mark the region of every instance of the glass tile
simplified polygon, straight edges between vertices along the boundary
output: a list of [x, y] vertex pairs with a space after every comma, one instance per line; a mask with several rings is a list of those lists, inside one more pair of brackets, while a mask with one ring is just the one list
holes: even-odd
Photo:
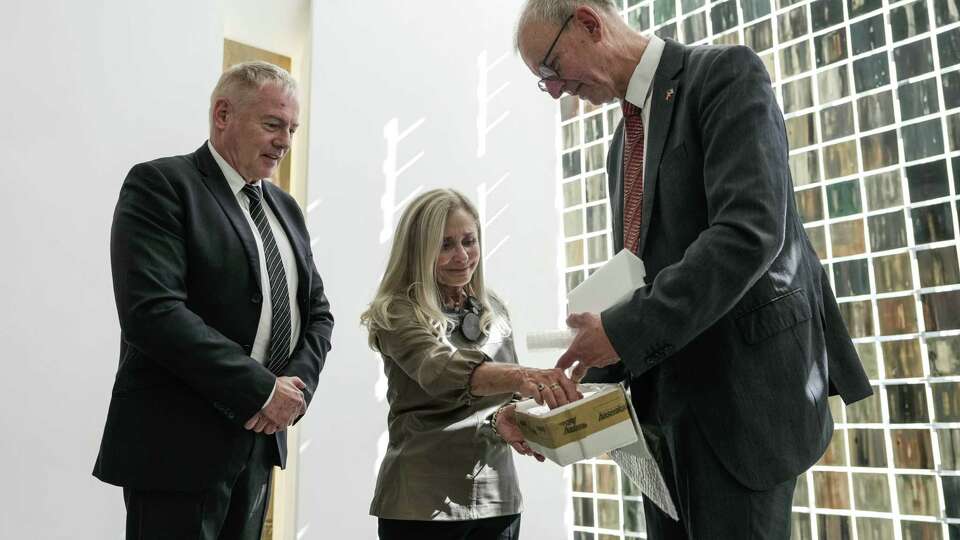
[[898, 335], [918, 332], [915, 304], [913, 296], [902, 297], [879, 299], [877, 301], [881, 335]]
[[845, 509], [850, 509], [850, 499], [846, 473], [838, 472], [814, 471], [813, 474], [816, 506], [820, 508]]
[[621, 471], [621, 483], [622, 495], [632, 497], [640, 497], [642, 494], [638, 486], [628, 477]]
[[859, 180], [851, 180], [851, 181], [834, 184], [827, 186], [826, 193], [829, 212], [830, 217], [835, 218], [851, 215], [862, 211], [859, 184]]
[[569, 272], [565, 274], [566, 288], [567, 294], [586, 279], [582, 270], [578, 270], [573, 272]]
[[607, 235], [599, 235], [587, 239], [588, 247], [589, 261], [591, 264], [603, 262], [609, 259], [607, 247]]
[[923, 363], [920, 351], [920, 345], [918, 340], [899, 340], [881, 342], [881, 347], [883, 351], [884, 364], [886, 368], [886, 378], [891, 379], [904, 378], [923, 377]]
[[838, 305], [851, 338], [873, 336], [873, 321], [871, 305], [870, 301], [858, 301], [854, 302], [844, 302]]
[[593, 466], [588, 463], [578, 463], [573, 465], [573, 480], [572, 487], [573, 491], [591, 493], [593, 492]]
[[814, 41], [816, 57], [816, 66], [820, 67], [834, 63], [847, 57], [846, 32], [846, 28], [841, 28], [819, 36], [815, 36]]
[[563, 145], [563, 149], [566, 150], [580, 144], [580, 134], [579, 123], [573, 122], [563, 126], [562, 131]]
[[574, 181], [565, 183], [563, 186], [564, 206], [567, 208], [578, 204], [582, 204], [583, 198], [581, 187], [581, 180], [576, 180]]
[[927, 350], [931, 376], [949, 376], [960, 375], [960, 336], [949, 336], [945, 337], [936, 337], [927, 339]]
[[960, 329], [960, 291], [950, 291], [937, 293], [921, 294], [921, 300], [925, 329], [929, 331], [936, 331]]
[[563, 177], [567, 178], [581, 173], [581, 151], [577, 150], [562, 155], [562, 161]]
[[853, 481], [854, 499], [857, 510], [863, 510], [883, 512], [889, 512], [891, 509], [890, 498], [890, 493], [887, 476], [886, 474], [863, 473], [853, 473]]
[[828, 405], [831, 415], [836, 423], [845, 423], [844, 409], [845, 405], [839, 396], [830, 396], [828, 399]]
[[786, 120], [786, 131], [791, 150], [811, 145], [817, 142], [816, 136], [815, 115], [813, 112], [805, 115], [793, 117]]
[[606, 164], [605, 161], [604, 143], [598, 143], [589, 147], [584, 150], [585, 160], [585, 170], [589, 172], [604, 169]]
[[843, 0], [816, 0], [810, 4], [812, 26], [815, 32], [829, 27], [842, 22], [844, 18], [843, 9]]
[[851, 452], [851, 465], [857, 467], [887, 467], [887, 462], [885, 450], [884, 431], [881, 429], [849, 429]]
[[619, 475], [618, 468], [614, 465], [604, 464], [596, 464], [597, 482], [597, 493], [616, 495], [619, 493], [617, 483]]
[[640, 32], [648, 30], [651, 26], [650, 10], [648, 6], [641, 6], [641, 7], [627, 13], [627, 21], [629, 26], [636, 31]]
[[849, 102], [823, 109], [820, 114], [821, 124], [821, 132], [825, 141], [847, 136], [854, 133], [853, 108], [853, 103]]
[[844, 435], [845, 430], [839, 429], [835, 429], [830, 442], [821, 458], [817, 463], [818, 465], [839, 466], [846, 466], [846, 445]]
[[827, 179], [851, 175], [857, 172], [856, 142], [852, 140], [824, 147], [823, 151], [824, 167], [825, 176]]
[[676, 4], [674, 0], [653, 0], [654, 26], [658, 26], [675, 17], [676, 13]]
[[870, 238], [871, 250], [876, 252], [903, 247], [907, 246], [907, 237], [903, 212], [899, 210], [885, 214], [873, 215], [868, 218], [870, 233]]
[[926, 397], [923, 384], [898, 384], [886, 386], [890, 418], [890, 422], [895, 424], [902, 423], [908, 423], [929, 422]]
[[809, 497], [807, 483], [806, 474], [801, 474], [796, 481], [796, 487], [794, 491], [793, 502], [793, 506], [801, 506], [805, 507], [809, 506]]
[[620, 519], [619, 504], [618, 500], [601, 499], [597, 499], [598, 527], [609, 529], [620, 529]]
[[885, 132], [872, 134], [860, 138], [863, 166], [866, 171], [888, 166], [898, 163], [899, 158], [898, 149], [898, 138], [896, 130], [891, 130]]
[[873, 342], [855, 343], [855, 347], [861, 363], [868, 378], [874, 380], [879, 379], [879, 373], [875, 343]]
[[894, 464], [895, 468], [914, 469], [934, 469], [934, 464], [930, 432], [928, 429], [900, 429], [890, 431], [894, 456]]
[[901, 523], [903, 540], [942, 540], [942, 533], [940, 524], [925, 522], [902, 521]]
[[779, 33], [779, 39], [781, 43], [784, 43], [807, 34], [809, 30], [805, 6], [801, 6], [782, 14], [777, 17]]
[[945, 513], [947, 518], [960, 518], [960, 476], [943, 476], [941, 479], [943, 488], [946, 512]]
[[934, 7], [936, 23], [939, 26], [960, 20], [960, 9], [957, 0], [934, 0]]
[[593, 503], [593, 499], [584, 497], [573, 497], [574, 517], [574, 524], [579, 526], [590, 527], [594, 527]]
[[890, 82], [889, 78], [887, 54], [884, 50], [868, 57], [858, 59], [853, 61], [853, 67], [855, 88], [858, 93], [883, 86]]
[[789, 77], [810, 70], [809, 41], [805, 40], [780, 50], [781, 58], [781, 72], [784, 77]]
[[769, 49], [773, 46], [772, 25], [769, 19], [744, 28], [744, 43], [756, 52], [760, 52]]
[[941, 33], [937, 36], [938, 53], [940, 58], [940, 69], [953, 66], [960, 63], [960, 29], [955, 29], [957, 28]]
[[836, 286], [836, 295], [840, 297], [864, 295], [870, 293], [868, 267], [866, 259], [857, 259], [857, 260], [838, 262], [834, 264], [834, 271]]
[[814, 188], [796, 191], [795, 196], [799, 214], [804, 222], [816, 221], [823, 219], [823, 208], [821, 196], [821, 187], [814, 187]]
[[902, 85], [897, 89], [902, 121], [906, 121], [939, 111], [939, 101], [937, 89], [938, 82], [936, 76], [919, 82]]
[[790, 540], [813, 540], [811, 529], [810, 517], [809, 514], [803, 513], [792, 513], [791, 518], [791, 529]]
[[868, 12], [879, 9], [883, 6], [881, 0], [847, 0], [849, 17], [853, 18]]
[[771, 7], [770, 0], [742, 0], [741, 3], [743, 15], [745, 21], [751, 21], [768, 14], [771, 12]]
[[878, 388], [874, 386], [872, 395], [846, 407], [847, 422], [851, 423], [862, 424], [873, 424], [882, 422], [881, 409], [880, 392]]
[[928, 17], [926, 0], [920, 0], [890, 9], [890, 24], [892, 32], [892, 37], [895, 42], [914, 36], [921, 34], [929, 30], [929, 17]]
[[583, 233], [583, 211], [579, 209], [575, 209], [564, 213], [564, 236], [569, 238]]
[[876, 289], [878, 293], [884, 293], [908, 290], [913, 287], [909, 254], [904, 253], [873, 258], [873, 260]]
[[819, 259], [823, 259], [827, 257], [825, 235], [824, 229], [821, 225], [817, 227], [804, 228], [808, 237]]
[[908, 181], [910, 199], [912, 203], [941, 197], [949, 195], [949, 187], [946, 161], [941, 160], [905, 167], [905, 175]]
[[737, 4], [735, 0], [729, 0], [719, 4], [715, 4], [711, 7], [710, 12], [711, 20], [714, 34], [719, 34], [734, 27], [738, 24]]
[[960, 114], [954, 114], [946, 117], [949, 146], [949, 151], [955, 151], [960, 150]]
[[937, 422], [960, 422], [960, 382], [948, 382], [944, 383], [932, 383], [931, 387], [933, 398], [935, 418]]
[[901, 514], [936, 516], [939, 508], [936, 485], [936, 476], [907, 475], [896, 475], [897, 492], [900, 505]]
[[597, 140], [604, 136], [603, 121], [603, 113], [597, 113], [584, 119], [584, 137], [586, 144]]
[[571, 242], [566, 242], [566, 264], [568, 268], [571, 267], [583, 265], [583, 240], [576, 240]]
[[824, 70], [818, 73], [817, 77], [820, 103], [822, 105], [846, 97], [850, 95], [850, 89], [847, 65], [842, 65]]
[[939, 441], [941, 466], [944, 470], [960, 470], [960, 429], [955, 428], [953, 429], [938, 429], [937, 432]]
[[700, 12], [689, 16], [683, 20], [683, 24], [684, 42], [690, 44], [706, 38], [708, 33], [707, 30], [706, 16], [704, 12]]
[[901, 179], [898, 171], [890, 171], [866, 177], [864, 181], [867, 200], [867, 209], [873, 211], [898, 206], [903, 204], [901, 189]]
[[916, 244], [921, 244], [953, 239], [954, 235], [952, 219], [949, 203], [945, 203], [911, 209], [914, 237]]
[[854, 23], [850, 26], [852, 51], [854, 55], [857, 55], [885, 45], [885, 34], [882, 14], [877, 15]]
[[623, 500], [624, 518], [624, 530], [629, 532], [644, 533], [646, 532], [643, 504], [641, 501]]
[[850, 523], [850, 518], [846, 516], [817, 514], [817, 524], [820, 540], [852, 540], [852, 535]]
[[792, 178], [795, 186], [797, 187], [816, 182], [820, 180], [817, 152], [815, 149], [807, 152], [791, 155], [789, 159], [789, 164]]
[[578, 531], [574, 531], [574, 540], [595, 540], [596, 538], [595, 534], [592, 532]]
[[729, 32], [716, 37], [712, 41], [713, 44], [718, 45], [740, 45], [739, 36], [738, 32], [734, 31], [733, 32]]
[[606, 173], [601, 173], [588, 177], [586, 180], [586, 202], [592, 202], [606, 199], [606, 188], [607, 184]]
[[801, 110], [813, 106], [811, 83], [811, 78], [807, 77], [786, 83], [782, 86], [783, 98], [784, 112], [789, 113]]
[[622, 112], [620, 107], [613, 107], [607, 111], [607, 124], [610, 128], [611, 133], [620, 122], [622, 119]]
[[834, 258], [860, 254], [865, 252], [864, 228], [862, 219], [855, 219], [855, 220], [836, 223], [830, 225], [830, 231]]
[[941, 75], [943, 95], [946, 109], [951, 109], [960, 106], [960, 71], [953, 71]]
[[603, 231], [607, 226], [607, 210], [606, 205], [595, 205], [586, 208], [587, 230], [588, 233]]
[[893, 521], [889, 519], [857, 517], [857, 521], [858, 540], [889, 540], [894, 538], [894, 534]]
[[566, 95], [560, 99], [561, 121], [565, 121], [575, 117], [579, 112], [579, 100], [576, 96], [570, 95]]
[[903, 140], [905, 160], [910, 161], [940, 154], [944, 151], [940, 119], [933, 119], [901, 127], [901, 135]]
[[857, 102], [859, 124], [861, 131], [867, 131], [879, 128], [893, 123], [895, 120], [892, 95], [890, 91], [884, 91], [879, 93], [859, 98]]
[[933, 70], [933, 55], [930, 39], [924, 39], [919, 41], [913, 42], [899, 47], [895, 49], [893, 55], [896, 68], [897, 78], [902, 81], [906, 79], [918, 76]]

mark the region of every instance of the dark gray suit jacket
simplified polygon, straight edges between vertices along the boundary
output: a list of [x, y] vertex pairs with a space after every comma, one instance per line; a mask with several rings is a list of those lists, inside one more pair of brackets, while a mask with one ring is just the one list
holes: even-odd
[[[640, 248], [651, 286], [636, 291], [632, 299], [601, 313], [603, 325], [622, 361], [605, 375], [629, 376], [638, 413], [644, 422], [665, 423], [681, 414], [693, 414], [720, 460], [741, 483], [753, 489], [765, 489], [799, 474], [821, 457], [834, 429], [827, 401], [831, 389], [849, 403], [871, 395], [871, 389], [848, 335], [826, 275], [806, 235], [795, 207], [784, 124], [763, 63], [748, 47], [688, 47], [668, 39], [653, 84], [646, 158]], [[623, 247], [622, 121], [613, 138], [607, 162], [616, 252]]]
[[[205, 489], [222, 480], [235, 478], [248, 459], [256, 435], [242, 424], [260, 410], [274, 388], [275, 376], [250, 356], [257, 330], [263, 298], [258, 253], [252, 231], [235, 196], [205, 143], [195, 153], [138, 164], [131, 169], [120, 191], [111, 232], [111, 263], [121, 334], [119, 365], [94, 475], [107, 483], [142, 489], [183, 490]], [[296, 346], [282, 375], [300, 377], [306, 385], [305, 400], [311, 401], [330, 346], [333, 318], [312, 255], [308, 233], [297, 202], [272, 183], [263, 182], [264, 199], [286, 232], [295, 256], [299, 277], [297, 302], [302, 322]], [[276, 433], [277, 450], [273, 464], [284, 466], [286, 458], [286, 432]]]

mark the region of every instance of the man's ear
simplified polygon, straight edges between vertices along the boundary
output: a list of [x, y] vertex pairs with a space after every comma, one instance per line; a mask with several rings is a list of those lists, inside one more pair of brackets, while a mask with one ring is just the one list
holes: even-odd
[[222, 97], [214, 101], [213, 112], [213, 121], [215, 126], [221, 129], [225, 128], [229, 117], [234, 112], [231, 103], [226, 98]]
[[595, 43], [600, 41], [603, 35], [604, 29], [605, 31], [603, 17], [595, 10], [588, 6], [581, 6], [576, 9], [574, 16], [575, 22], [583, 27], [587, 32], [591, 40]]

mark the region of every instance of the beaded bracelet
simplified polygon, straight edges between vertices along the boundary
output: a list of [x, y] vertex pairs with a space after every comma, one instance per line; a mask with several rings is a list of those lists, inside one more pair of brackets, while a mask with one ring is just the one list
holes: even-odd
[[508, 405], [504, 405], [498, 408], [493, 414], [491, 418], [491, 428], [494, 434], [498, 436], [503, 441], [503, 436], [499, 432], [497, 428], [497, 424], [498, 418], [500, 414], [509, 404]]

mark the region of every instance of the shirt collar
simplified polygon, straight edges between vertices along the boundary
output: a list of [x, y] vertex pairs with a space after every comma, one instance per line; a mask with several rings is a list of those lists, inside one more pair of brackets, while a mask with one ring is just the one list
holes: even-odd
[[[208, 139], [207, 145], [228, 183], [234, 195], [238, 195], [246, 183], [242, 177], [217, 151]], [[261, 187], [262, 180], [258, 180], [251, 185]]]
[[655, 35], [651, 35], [640, 61], [634, 71], [628, 84], [625, 99], [639, 108], [643, 108], [663, 52], [665, 45], [664, 40]]

